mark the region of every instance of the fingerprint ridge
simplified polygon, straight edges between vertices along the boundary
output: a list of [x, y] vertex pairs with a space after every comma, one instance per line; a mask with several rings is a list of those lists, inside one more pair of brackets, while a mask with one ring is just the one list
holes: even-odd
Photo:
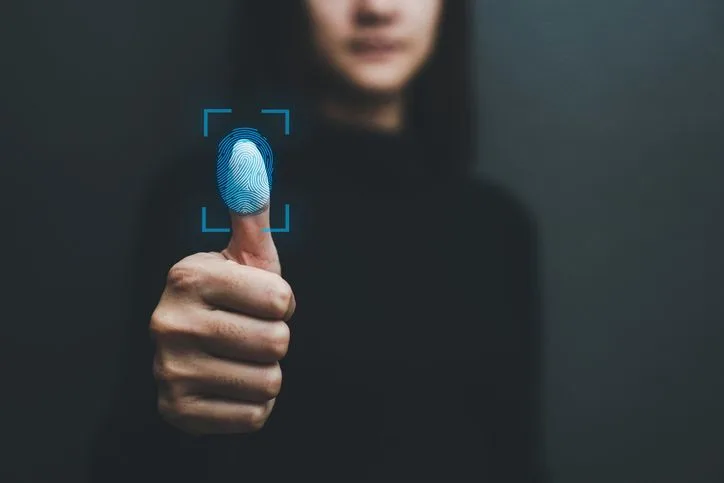
[[269, 204], [272, 181], [273, 159], [271, 148], [265, 138], [252, 128], [236, 128], [219, 142], [216, 174], [218, 191], [227, 207], [232, 211], [241, 215], [250, 215], [263, 211]]

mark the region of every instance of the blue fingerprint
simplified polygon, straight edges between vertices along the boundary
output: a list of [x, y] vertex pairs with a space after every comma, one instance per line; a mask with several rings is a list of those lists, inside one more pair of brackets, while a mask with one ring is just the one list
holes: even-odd
[[254, 129], [250, 128], [237, 128], [221, 140], [218, 147], [217, 164], [217, 184], [220, 195], [229, 209], [236, 213], [243, 215], [255, 214], [264, 210], [269, 204], [272, 181], [273, 163], [273, 155], [267, 140]]

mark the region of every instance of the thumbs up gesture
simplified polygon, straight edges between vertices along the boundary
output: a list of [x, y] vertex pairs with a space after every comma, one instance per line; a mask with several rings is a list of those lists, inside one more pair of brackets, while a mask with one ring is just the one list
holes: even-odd
[[282, 374], [279, 362], [287, 353], [290, 335], [287, 323], [295, 310], [296, 303], [291, 287], [281, 276], [280, 262], [269, 228], [269, 200], [261, 211], [244, 215], [231, 211], [232, 236], [228, 245], [221, 253], [198, 253], [182, 259], [170, 269], [164, 291], [150, 321], [151, 334], [155, 341], [154, 374], [158, 384], [158, 407], [163, 418], [181, 430], [194, 434], [244, 433], [260, 430], [269, 417], [282, 384]]

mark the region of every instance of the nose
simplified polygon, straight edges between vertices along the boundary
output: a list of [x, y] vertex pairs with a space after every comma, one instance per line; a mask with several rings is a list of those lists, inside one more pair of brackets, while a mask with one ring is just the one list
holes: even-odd
[[374, 25], [394, 23], [399, 14], [399, 10], [398, 6], [399, 0], [358, 0], [357, 5], [357, 19], [360, 24], [369, 26]]

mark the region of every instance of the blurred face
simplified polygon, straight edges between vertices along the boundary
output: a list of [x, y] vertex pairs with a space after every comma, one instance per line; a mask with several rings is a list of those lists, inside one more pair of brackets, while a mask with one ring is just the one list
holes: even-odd
[[400, 93], [421, 68], [433, 52], [441, 13], [443, 0], [305, 0], [310, 20], [313, 47], [324, 64], [328, 65], [337, 76], [354, 89], [371, 95], [387, 95]]

